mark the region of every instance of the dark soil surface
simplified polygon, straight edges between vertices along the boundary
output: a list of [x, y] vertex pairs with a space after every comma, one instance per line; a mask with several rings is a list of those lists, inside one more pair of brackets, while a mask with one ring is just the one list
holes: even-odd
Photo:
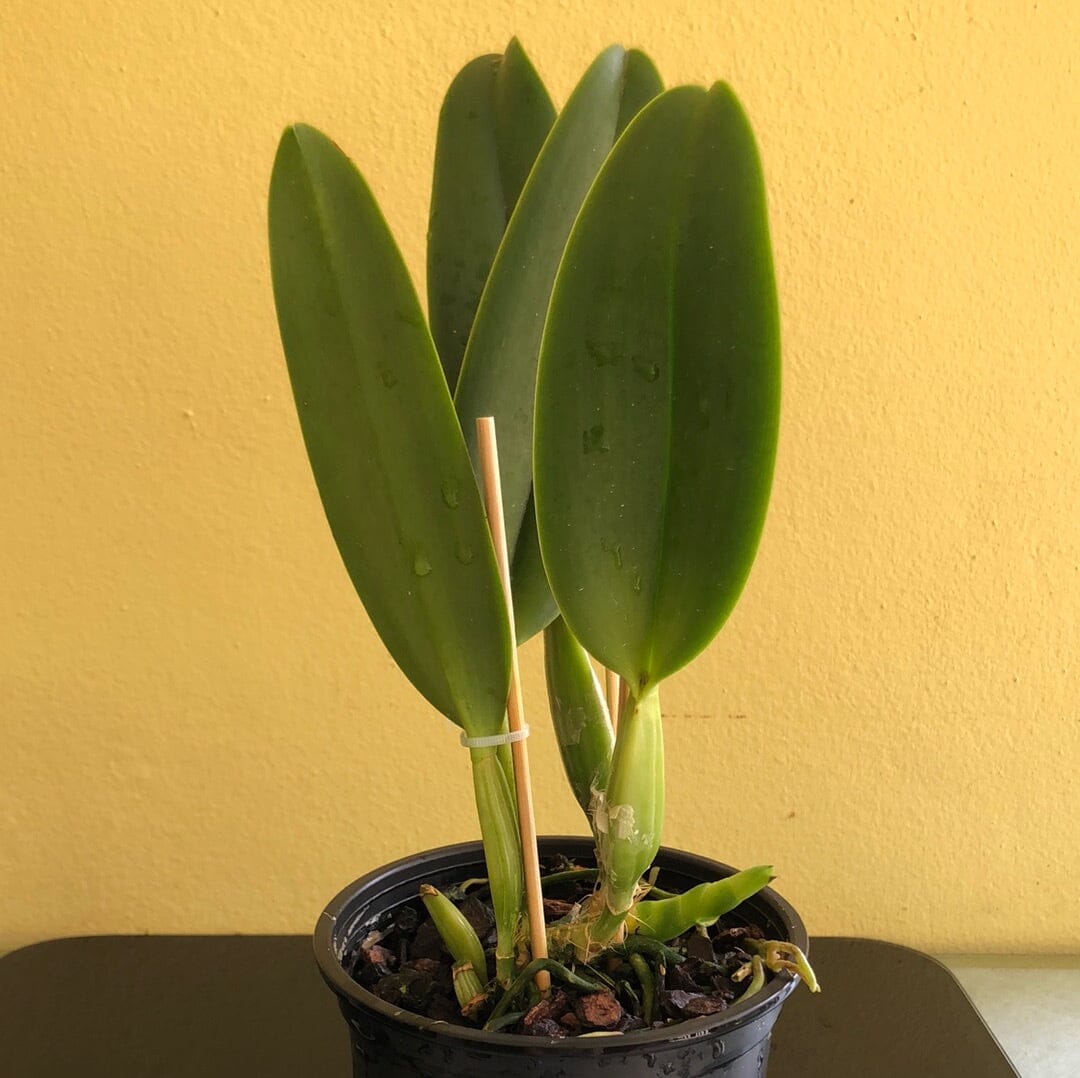
[[[708, 929], [693, 929], [666, 946], [680, 954], [644, 950], [632, 957], [627, 948], [606, 953], [592, 966], [575, 966], [569, 956], [556, 956], [570, 967], [604, 982], [604, 991], [591, 992], [553, 980], [551, 992], [542, 1000], [530, 985], [531, 994], [515, 1002], [497, 1028], [504, 1032], [556, 1038], [595, 1032], [621, 1032], [672, 1025], [681, 1021], [723, 1011], [741, 996], [748, 982], [731, 979], [750, 962], [750, 954], [741, 945], [746, 938], [763, 939], [761, 927], [746, 923], [736, 910]], [[445, 890], [473, 926], [486, 950], [489, 995], [473, 1002], [464, 1016], [453, 991], [452, 960], [419, 900], [401, 907], [372, 930], [343, 960], [344, 967], [357, 982], [387, 1002], [426, 1017], [472, 1027], [483, 1027], [503, 993], [494, 983], [495, 924], [486, 889], [477, 885], [464, 895]], [[545, 913], [548, 923], [562, 919], [594, 889], [592, 880], [574, 880], [545, 887]], [[545, 875], [576, 868], [564, 861], [543, 866]]]

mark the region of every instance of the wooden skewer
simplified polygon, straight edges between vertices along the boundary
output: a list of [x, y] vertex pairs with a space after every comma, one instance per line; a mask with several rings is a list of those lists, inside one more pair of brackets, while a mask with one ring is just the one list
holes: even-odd
[[605, 668], [605, 692], [612, 729], [617, 732], [618, 726], [618, 717], [621, 699], [621, 679], [615, 671]]
[[[511, 682], [507, 709], [510, 731], [520, 731], [524, 726], [525, 720], [518, 660], [508, 554], [504, 520], [494, 417], [480, 417], [476, 422], [487, 513], [505, 598], [511, 638]], [[536, 829], [526, 739], [519, 739], [511, 743], [516, 791], [532, 955], [533, 959], [548, 957], [546, 930], [542, 899]], [[535, 975], [537, 989], [546, 994], [550, 988], [550, 974], [544, 969]]]

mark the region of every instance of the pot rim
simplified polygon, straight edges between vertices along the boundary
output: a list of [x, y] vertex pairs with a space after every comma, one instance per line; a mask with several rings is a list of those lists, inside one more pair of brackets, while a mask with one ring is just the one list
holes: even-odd
[[[479, 840], [442, 846], [401, 858], [368, 872], [343, 888], [326, 906], [316, 924], [313, 937], [315, 956], [324, 980], [336, 994], [387, 1019], [411, 1028], [418, 1034], [465, 1045], [514, 1048], [541, 1047], [546, 1051], [596, 1054], [713, 1036], [749, 1024], [775, 1007], [779, 1007], [796, 986], [799, 978], [786, 971], [775, 974], [750, 1003], [737, 1002], [720, 1013], [691, 1019], [669, 1026], [595, 1038], [548, 1038], [531, 1035], [486, 1031], [430, 1018], [389, 1004], [354, 980], [343, 968], [337, 934], [338, 921], [359, 892], [382, 882], [393, 873], [436, 859], [483, 860], [482, 844]], [[809, 941], [804, 924], [795, 909], [768, 886], [752, 897], [765, 903], [787, 928], [788, 940], [809, 954]], [[686, 870], [688, 860], [709, 879], [731, 875], [737, 870], [727, 864], [671, 847], [660, 846], [654, 864], [673, 857], [682, 861], [677, 870]], [[538, 842], [545, 847], [586, 847], [593, 852], [592, 840], [583, 836], [540, 836]]]

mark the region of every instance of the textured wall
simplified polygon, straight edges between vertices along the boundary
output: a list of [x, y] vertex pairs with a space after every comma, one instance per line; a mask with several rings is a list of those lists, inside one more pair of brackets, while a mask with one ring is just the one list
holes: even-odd
[[[519, 34], [559, 102], [592, 56], [611, 40], [647, 47], [670, 83], [728, 78], [742, 96], [759, 133], [768, 176], [786, 341], [785, 413], [774, 501], [759, 560], [742, 604], [715, 645], [667, 689], [670, 795], [666, 839], [738, 863], [772, 861], [815, 932], [868, 934], [948, 951], [1080, 949], [1080, 729], [1076, 659], [1080, 602], [1080, 374], [1077, 365], [1080, 128], [1073, 58], [1080, 6], [1061, 3], [733, 2], [316, 2], [312, 0], [51, 3], [6, 0], [0, 15], [0, 325], [5, 377], [0, 402], [0, 724], [0, 948], [65, 933], [306, 930], [338, 886], [384, 859], [476, 834], [466, 760], [452, 729], [412, 692], [374, 636], [333, 549], [304, 456], [275, 329], [265, 241], [265, 195], [280, 127], [301, 118], [332, 132], [368, 175], [415, 273], [420, 274], [435, 120], [441, 94], [459, 65]], [[540, 655], [525, 653], [540, 828], [580, 829], [542, 713]]]

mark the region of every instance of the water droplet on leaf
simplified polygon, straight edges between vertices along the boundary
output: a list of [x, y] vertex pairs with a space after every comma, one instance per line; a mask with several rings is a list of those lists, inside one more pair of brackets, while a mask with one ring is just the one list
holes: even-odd
[[635, 372], [639, 375], [647, 382], [653, 383], [659, 378], [660, 370], [659, 365], [638, 356], [633, 357], [633, 364]]
[[602, 549], [606, 552], [612, 555], [616, 569], [621, 569], [623, 564], [621, 543], [616, 542], [609, 544], [605, 540], [601, 540]]
[[602, 424], [597, 424], [588, 429], [583, 432], [583, 452], [587, 454], [594, 451], [604, 452], [608, 452], [610, 447], [604, 442], [604, 428]]
[[417, 554], [414, 559], [413, 568], [414, 574], [419, 577], [424, 577], [430, 574], [432, 567], [427, 558], [422, 554]]
[[586, 351], [597, 367], [611, 366], [617, 363], [621, 356], [609, 346], [587, 338], [586, 343]]
[[449, 478], [444, 480], [441, 485], [442, 497], [445, 504], [449, 509], [457, 508], [459, 504], [460, 488], [456, 479]]

